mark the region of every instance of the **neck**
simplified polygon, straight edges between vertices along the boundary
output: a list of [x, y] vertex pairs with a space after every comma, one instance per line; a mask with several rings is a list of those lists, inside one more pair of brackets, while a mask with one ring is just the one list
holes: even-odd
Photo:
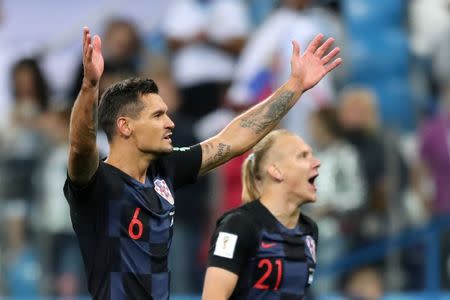
[[147, 170], [152, 161], [156, 159], [155, 155], [145, 154], [135, 148], [131, 148], [113, 144], [110, 144], [110, 153], [105, 162], [119, 169], [130, 176], [144, 184], [146, 179]]
[[284, 194], [280, 191], [282, 193], [267, 191], [261, 195], [260, 200], [263, 205], [271, 212], [278, 221], [286, 227], [290, 229], [294, 228], [297, 226], [300, 213], [300, 206], [298, 200], [295, 201], [290, 199]]

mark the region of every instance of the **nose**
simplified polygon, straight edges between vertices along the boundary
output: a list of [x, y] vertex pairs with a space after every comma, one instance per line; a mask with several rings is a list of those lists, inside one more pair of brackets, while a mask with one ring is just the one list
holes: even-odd
[[170, 119], [170, 117], [166, 115], [167, 119], [166, 122], [166, 126], [164, 127], [171, 129], [173, 129], [175, 126], [174, 122]]
[[314, 168], [319, 168], [321, 165], [321, 161], [318, 159], [314, 157]]

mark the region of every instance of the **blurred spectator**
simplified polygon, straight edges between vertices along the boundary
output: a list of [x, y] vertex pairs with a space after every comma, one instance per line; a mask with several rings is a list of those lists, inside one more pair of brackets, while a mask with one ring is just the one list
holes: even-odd
[[358, 151], [361, 158], [363, 174], [368, 188], [368, 200], [371, 206], [379, 211], [385, 207], [385, 187], [384, 183], [385, 169], [385, 160], [382, 142], [380, 138], [378, 113], [375, 95], [370, 90], [363, 88], [347, 88], [342, 93], [338, 110], [340, 126], [342, 126], [343, 132], [347, 140], [355, 146]]
[[36, 228], [41, 230], [42, 237], [45, 237], [46, 243], [41, 243], [40, 247], [45, 250], [42, 256], [50, 282], [48, 283], [51, 293], [64, 298], [71, 298], [77, 296], [83, 290], [82, 286], [84, 273], [79, 247], [70, 222], [69, 208], [61, 191], [67, 171], [68, 139], [70, 111], [64, 109], [60, 111], [50, 111], [41, 125], [41, 130], [45, 132], [51, 146], [42, 158], [34, 175], [34, 181], [37, 188], [37, 202], [34, 206], [33, 217]]
[[[238, 63], [232, 86], [227, 95], [232, 106], [239, 109], [245, 108], [267, 96], [289, 76], [290, 69], [291, 41], [298, 40], [301, 46], [306, 46], [313, 37], [319, 32], [330, 33], [331, 31], [323, 22], [319, 23], [316, 16], [310, 8], [311, 0], [283, 0], [280, 5], [261, 25], [251, 37], [244, 49]], [[300, 136], [308, 143], [312, 142], [309, 134], [308, 121], [310, 113], [319, 107], [332, 101], [334, 93], [330, 78], [326, 76], [321, 82], [302, 96], [302, 100], [294, 106], [282, 121], [284, 126]]]
[[[431, 177], [433, 185], [433, 197], [431, 203], [431, 209], [434, 219], [439, 221], [447, 219], [450, 215], [450, 187], [449, 183], [450, 173], [450, 83], [441, 91], [441, 100], [439, 112], [435, 117], [425, 121], [420, 131], [419, 142], [420, 155], [422, 159], [427, 174]], [[441, 260], [447, 263], [450, 259], [450, 244], [449, 231], [447, 230], [441, 234]], [[441, 288], [450, 289], [450, 273], [446, 267], [441, 267]]]
[[[139, 69], [139, 65], [141, 57], [141, 38], [135, 24], [128, 20], [116, 18], [114, 18], [107, 23], [103, 39], [102, 50], [104, 54], [105, 66], [105, 72], [109, 72], [110, 76], [114, 75], [118, 77], [125, 78], [138, 75]], [[69, 97], [73, 102], [78, 94], [82, 81], [83, 67], [81, 61], [80, 63], [74, 85], [73, 83]], [[107, 76], [102, 84], [105, 87], [113, 79]]]
[[28, 230], [27, 206], [24, 202], [16, 201], [2, 205], [2, 224], [1, 233], [4, 238], [1, 244], [2, 251], [1, 264], [4, 268], [4, 285], [6, 290], [5, 294], [14, 297], [19, 297], [22, 299], [33, 299], [39, 296], [39, 283], [41, 275], [37, 252], [29, 239]]
[[39, 112], [43, 112], [48, 108], [49, 100], [49, 88], [36, 59], [30, 58], [26, 58], [18, 61], [12, 68], [12, 88], [15, 101], [12, 122], [20, 126], [31, 126]]
[[34, 196], [32, 180], [32, 173], [47, 145], [46, 141], [39, 129], [40, 123], [46, 112], [48, 105], [48, 86], [38, 65], [37, 59], [22, 59], [15, 64], [11, 72], [11, 83], [14, 94], [14, 99], [9, 125], [0, 132], [0, 198], [7, 200], [21, 199], [30, 202]]
[[[449, 21], [443, 33], [438, 41], [437, 41], [435, 50], [433, 54], [432, 60], [433, 66], [433, 73], [436, 83], [439, 87], [445, 88], [446, 84], [450, 83], [450, 34], [450, 21]], [[449, 0], [448, 9], [448, 19], [450, 19], [450, 2]]]
[[[318, 253], [318, 260], [320, 264], [329, 264], [335, 261], [349, 250], [347, 245], [355, 231], [356, 218], [359, 218], [359, 211], [365, 202], [366, 198], [365, 182], [360, 169], [360, 161], [356, 149], [341, 137], [341, 131], [338, 124], [336, 110], [331, 107], [324, 107], [313, 113], [310, 120], [313, 140], [316, 146], [316, 157], [321, 161], [320, 174], [316, 181], [318, 203], [309, 207], [318, 224], [321, 242], [326, 244]], [[336, 280], [332, 278], [328, 280], [323, 280], [313, 286], [315, 290], [326, 291], [331, 291], [335, 288]]]
[[402, 189], [406, 184], [406, 168], [396, 145], [386, 132], [382, 133], [379, 121], [378, 112], [375, 94], [365, 88], [355, 88], [349, 87], [342, 92], [338, 109], [339, 122], [343, 129], [344, 136], [358, 150], [362, 169], [362, 173], [367, 189], [367, 201], [365, 205], [364, 218], [358, 218], [362, 223], [354, 226], [360, 230], [358, 244], [367, 242], [384, 236], [390, 231], [393, 220], [390, 215], [397, 211], [398, 207], [400, 194], [398, 190]]
[[450, 0], [408, 0], [409, 8], [409, 17], [412, 46], [413, 51], [417, 56], [424, 57], [430, 57], [433, 53], [436, 43], [442, 39], [443, 35], [450, 24]]
[[434, 117], [425, 121], [421, 128], [419, 140], [420, 154], [434, 182], [434, 198], [432, 204], [432, 210], [435, 215], [446, 215], [450, 214], [450, 187], [449, 183], [450, 173], [450, 87], [447, 85], [446, 89], [443, 89], [442, 93], [439, 113]]
[[[323, 107], [311, 115], [311, 123], [312, 134], [316, 147], [316, 156], [321, 162], [320, 178], [316, 181], [319, 202], [315, 205], [314, 210], [319, 213], [318, 217], [325, 216], [339, 215], [359, 208], [366, 199], [365, 190], [365, 184], [360, 169], [360, 160], [357, 152], [354, 147], [341, 137], [341, 130], [340, 130], [335, 109], [331, 107]], [[323, 236], [324, 232], [320, 235]]]
[[421, 104], [424, 110], [434, 110], [436, 105], [435, 100], [438, 96], [439, 85], [446, 82], [445, 77], [449, 78], [450, 71], [448, 62], [449, 58], [450, 28], [450, 0], [408, 0], [409, 10], [409, 22], [411, 43], [411, 47], [415, 57], [413, 61], [413, 74], [415, 93], [422, 97], [425, 103]]
[[344, 287], [344, 291], [345, 299], [352, 300], [382, 300], [384, 293], [384, 287], [383, 280], [382, 276], [379, 271], [375, 268], [369, 266], [367, 267], [363, 267], [351, 273], [347, 279]]
[[196, 120], [213, 111], [221, 105], [225, 91], [233, 76], [236, 59], [245, 43], [250, 27], [249, 16], [244, 2], [240, 0], [212, 0], [208, 1], [196, 0], [174, 0], [168, 10], [163, 28], [172, 56], [172, 70], [175, 81], [180, 90], [182, 102], [179, 112]]

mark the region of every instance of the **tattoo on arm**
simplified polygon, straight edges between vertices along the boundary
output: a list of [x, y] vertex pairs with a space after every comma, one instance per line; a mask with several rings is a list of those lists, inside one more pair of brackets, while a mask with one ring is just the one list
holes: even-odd
[[290, 108], [290, 103], [294, 96], [294, 92], [290, 91], [286, 91], [281, 94], [274, 96], [274, 100], [268, 103], [268, 107], [264, 106], [257, 108], [254, 112], [250, 112], [248, 116], [244, 116], [240, 121], [240, 126], [243, 128], [248, 128], [253, 129], [254, 133], [259, 134], [266, 130], [269, 126], [273, 125], [279, 121]]
[[200, 173], [203, 174], [220, 165], [224, 163], [229, 160], [232, 156], [231, 155], [231, 145], [223, 143], [219, 143], [216, 148], [212, 143], [207, 143], [203, 145], [203, 149], [205, 157], [204, 161], [203, 161]]
[[213, 158], [213, 161], [218, 161], [216, 162], [222, 161], [222, 159], [226, 157], [230, 152], [231, 146], [223, 143], [219, 143], [218, 147], [217, 145], [217, 149], [218, 149]]

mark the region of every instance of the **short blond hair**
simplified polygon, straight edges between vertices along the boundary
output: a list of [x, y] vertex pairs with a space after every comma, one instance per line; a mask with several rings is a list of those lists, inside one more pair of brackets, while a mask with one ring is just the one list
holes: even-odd
[[277, 139], [282, 136], [289, 135], [295, 135], [288, 130], [282, 129], [272, 131], [253, 147], [253, 151], [245, 160], [242, 166], [242, 201], [245, 203], [258, 199], [261, 195], [258, 186], [258, 181], [262, 179], [261, 168], [261, 163], [266, 156], [268, 152], [272, 147]]

